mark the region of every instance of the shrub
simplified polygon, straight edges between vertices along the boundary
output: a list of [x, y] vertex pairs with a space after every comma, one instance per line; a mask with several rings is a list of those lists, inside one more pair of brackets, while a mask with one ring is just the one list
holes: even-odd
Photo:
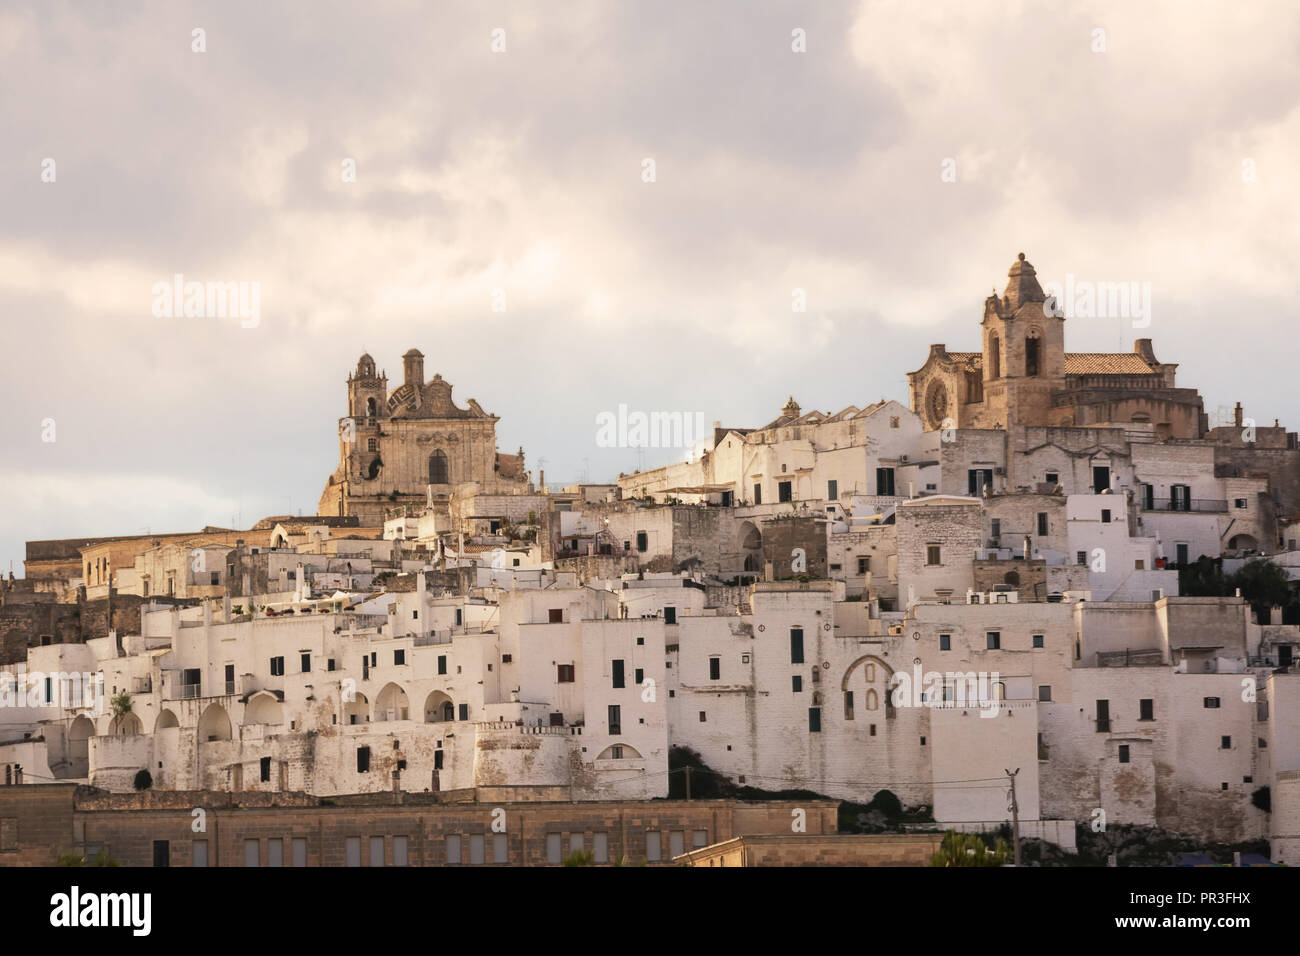
[[150, 789], [152, 785], [152, 778], [149, 769], [140, 769], [134, 777], [134, 787], [137, 791], [141, 791]]

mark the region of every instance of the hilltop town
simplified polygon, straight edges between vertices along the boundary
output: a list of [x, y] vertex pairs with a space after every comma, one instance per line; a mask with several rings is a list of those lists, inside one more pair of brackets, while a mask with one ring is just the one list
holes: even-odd
[[[836, 801], [867, 805], [884, 790], [932, 829], [993, 830], [1009, 822], [1008, 775], [1013, 770], [1019, 834], [1073, 853], [1079, 827], [1155, 827], [1210, 844], [1268, 843], [1273, 862], [1300, 862], [1300, 635], [1289, 594], [1245, 586], [1265, 560], [1283, 586], [1300, 570], [1300, 446], [1295, 433], [1245, 417], [1217, 422], [1148, 338], [1122, 353], [1067, 353], [1066, 324], [1023, 253], [1011, 265], [1005, 290], [984, 299], [976, 351], [934, 346], [907, 378], [909, 399], [806, 411], [788, 392], [773, 396], [773, 420], [712, 427], [692, 460], [596, 483], [554, 488], [517, 453], [497, 450], [496, 418], [407, 351], [395, 386], [366, 353], [347, 376], [337, 458], [313, 516], [270, 516], [246, 528], [28, 542], [24, 574], [0, 591], [1, 759], [5, 785], [54, 785], [70, 825], [49, 841], [141, 860], [160, 850], [132, 814], [151, 807], [175, 817], [174, 855], [188, 865], [242, 862], [378, 862], [556, 862], [576, 848], [596, 858], [668, 862], [732, 840], [818, 839], [836, 833]], [[662, 801], [680, 787], [681, 753], [696, 761], [695, 786], [718, 780], [752, 794], [815, 793], [825, 801]], [[257, 815], [219, 844], [186, 832], [187, 813], [220, 793]], [[376, 814], [354, 832], [335, 819], [330, 838], [313, 843], [322, 802]], [[523, 822], [494, 830], [485, 803]], [[420, 831], [407, 811], [443, 815]], [[46, 848], [13, 846], [39, 863]]]

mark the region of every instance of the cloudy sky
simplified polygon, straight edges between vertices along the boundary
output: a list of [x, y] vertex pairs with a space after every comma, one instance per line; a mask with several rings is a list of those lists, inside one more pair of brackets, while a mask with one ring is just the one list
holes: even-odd
[[[1236, 4], [1187, 2], [683, 2], [380, 2], [368, 3], [8, 3], [0, 13], [0, 279], [4, 413], [0, 420], [0, 562], [21, 572], [24, 540], [186, 530], [314, 509], [335, 457], [345, 378], [364, 349], [399, 382], [402, 352], [413, 345], [467, 399], [500, 416], [499, 446], [545, 468], [549, 483], [601, 479], [677, 457], [676, 451], [597, 448], [596, 416], [617, 409], [699, 412], [732, 425], [761, 425], [793, 394], [806, 411], [907, 396], [905, 373], [921, 365], [931, 342], [974, 350], [983, 298], [1024, 250], [1044, 280], [1150, 282], [1151, 327], [1135, 332], [1129, 318], [1073, 318], [1066, 326], [1071, 351], [1126, 350], [1143, 335], [1213, 409], [1240, 400], [1256, 420], [1300, 426], [1295, 380], [1300, 204], [1300, 9], [1292, 2]], [[191, 281], [259, 283], [260, 321], [155, 316], [153, 287], [179, 273]], [[793, 311], [793, 289], [805, 290], [807, 311]]]

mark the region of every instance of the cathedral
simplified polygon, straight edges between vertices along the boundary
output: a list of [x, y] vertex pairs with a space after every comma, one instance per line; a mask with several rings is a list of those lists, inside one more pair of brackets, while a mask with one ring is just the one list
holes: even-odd
[[455, 485], [470, 482], [508, 492], [526, 490], [527, 482], [522, 449], [515, 455], [497, 453], [495, 427], [499, 419], [483, 410], [473, 398], [462, 409], [452, 400], [452, 385], [437, 374], [428, 383], [424, 379], [424, 355], [413, 347], [403, 355], [403, 383], [389, 392], [386, 373], [377, 373], [373, 357], [363, 353], [347, 383], [348, 416], [339, 419], [339, 462], [320, 497], [318, 515], [357, 515], [363, 526], [381, 526], [388, 510], [400, 505], [421, 507], [449, 495]]
[[1005, 293], [986, 298], [981, 326], [982, 351], [949, 353], [943, 344], [932, 345], [924, 366], [908, 375], [912, 408], [930, 429], [1009, 429], [1015, 426], [1087, 426], [1126, 425], [1153, 426], [1159, 437], [1192, 439], [1204, 437], [1209, 426], [1198, 391], [1174, 386], [1176, 365], [1156, 360], [1150, 339], [1138, 339], [1129, 353], [1066, 353], [1064, 335], [1065, 318], [1045, 294], [1036, 277], [1036, 271], [1022, 252], [1010, 268]]

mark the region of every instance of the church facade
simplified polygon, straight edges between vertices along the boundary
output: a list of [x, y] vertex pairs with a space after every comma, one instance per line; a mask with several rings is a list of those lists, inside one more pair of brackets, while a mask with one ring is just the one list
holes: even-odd
[[1149, 339], [1138, 339], [1129, 353], [1070, 353], [1065, 351], [1065, 316], [1041, 288], [1034, 269], [1022, 252], [1010, 268], [1003, 296], [991, 295], [985, 300], [979, 352], [948, 352], [943, 344], [932, 345], [924, 366], [908, 375], [912, 410], [922, 417], [927, 429], [1009, 429], [1014, 426], [1076, 427], [1114, 425], [1152, 427], [1161, 438], [1197, 439], [1208, 432], [1208, 420], [1198, 391], [1175, 386], [1176, 365], [1158, 362]]
[[495, 428], [499, 418], [484, 411], [473, 398], [462, 408], [452, 398], [452, 386], [437, 373], [428, 383], [424, 379], [424, 355], [413, 347], [403, 355], [403, 383], [389, 392], [387, 374], [377, 372], [374, 358], [364, 353], [347, 381], [348, 414], [339, 420], [339, 464], [329, 478], [318, 505], [318, 515], [356, 515], [364, 526], [381, 526], [388, 511], [402, 505], [420, 507], [448, 497], [455, 485], [471, 482], [508, 491], [527, 488], [522, 448], [516, 456], [497, 453]]

